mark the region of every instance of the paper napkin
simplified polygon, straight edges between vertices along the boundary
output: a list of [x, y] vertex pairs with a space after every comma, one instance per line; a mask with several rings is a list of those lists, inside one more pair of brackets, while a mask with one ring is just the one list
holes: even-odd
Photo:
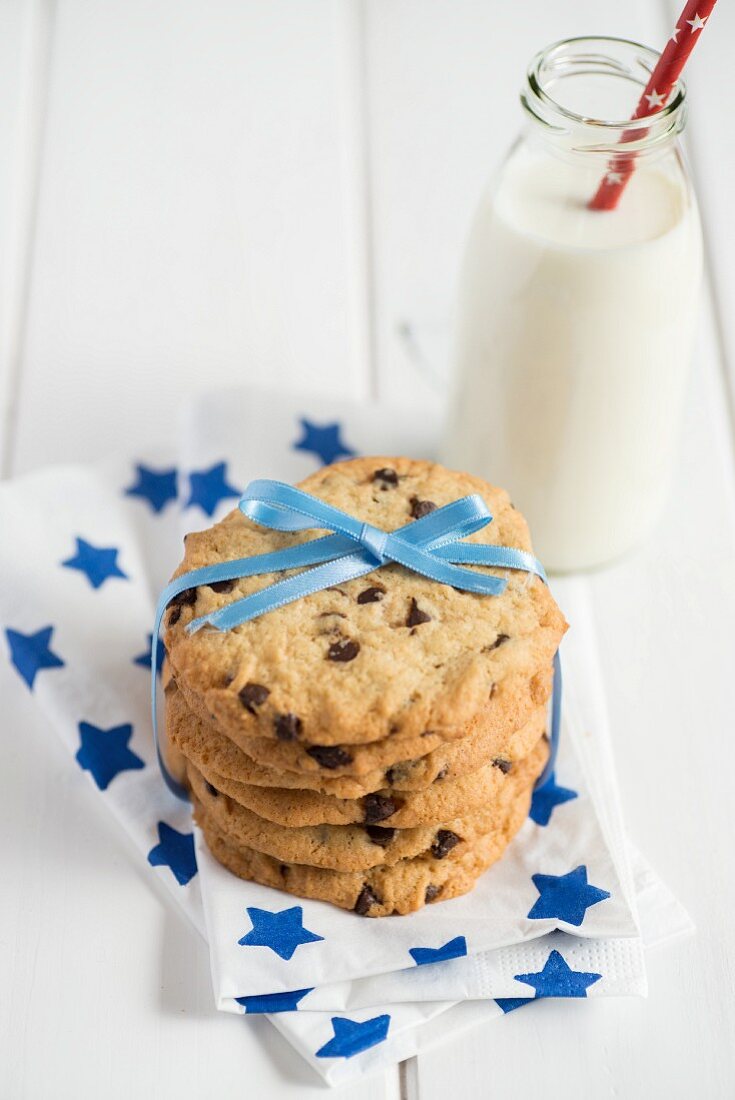
[[[0, 626], [20, 690], [29, 690], [80, 766], [194, 926], [209, 938], [216, 1004], [232, 1012], [263, 1012], [330, 1083], [414, 1053], [435, 1038], [437, 1016], [442, 1016], [441, 1036], [533, 998], [558, 994], [590, 997], [645, 992], [645, 971], [636, 915], [636, 889], [650, 918], [649, 940], [676, 936], [688, 927], [686, 916], [646, 865], [638, 861], [634, 884], [607, 745], [605, 712], [583, 582], [568, 583], [557, 593], [573, 627], [565, 646], [566, 690], [562, 744], [553, 787], [535, 799], [530, 818], [504, 857], [467, 897], [428, 907], [408, 917], [371, 920], [236, 879], [214, 862], [195, 833], [189, 808], [165, 790], [157, 770], [150, 727], [148, 661], [155, 596], [181, 555], [181, 531], [205, 526], [232, 506], [251, 476], [297, 480], [322, 463], [360, 451], [430, 455], [437, 424], [430, 414], [410, 419], [382, 407], [339, 406], [238, 392], [201, 401], [187, 416], [180, 454], [160, 452], [97, 468], [57, 468], [0, 486], [0, 525], [15, 535], [0, 545]], [[277, 921], [285, 920], [295, 947], [287, 960], [267, 943]]]

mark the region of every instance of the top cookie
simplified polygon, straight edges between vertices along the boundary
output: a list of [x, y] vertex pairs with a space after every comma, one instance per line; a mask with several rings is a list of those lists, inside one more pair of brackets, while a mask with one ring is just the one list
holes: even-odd
[[[496, 689], [506, 678], [531, 675], [549, 663], [567, 626], [546, 585], [537, 577], [518, 571], [470, 567], [505, 577], [509, 583], [501, 596], [473, 595], [431, 581], [393, 562], [364, 577], [295, 601], [225, 633], [207, 627], [190, 636], [184, 628], [192, 620], [281, 579], [284, 574], [269, 574], [188, 590], [167, 611], [164, 639], [176, 681], [201, 700], [216, 725], [225, 733], [318, 745], [367, 743], [385, 738], [411, 738], [429, 731], [447, 740], [462, 735], [475, 717], [504, 698]], [[527, 524], [504, 492], [475, 477], [425, 461], [400, 458], [361, 458], [325, 467], [299, 484], [300, 488], [379, 528], [392, 531], [429, 511], [472, 493], [480, 493], [495, 519], [467, 541], [532, 550]], [[264, 529], [234, 510], [213, 528], [187, 536], [184, 560], [175, 575], [218, 562], [264, 553], [319, 537], [322, 531], [287, 533]]]

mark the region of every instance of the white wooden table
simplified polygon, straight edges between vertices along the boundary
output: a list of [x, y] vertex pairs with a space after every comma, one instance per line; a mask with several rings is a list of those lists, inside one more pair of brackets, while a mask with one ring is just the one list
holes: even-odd
[[[375, 394], [412, 404], [425, 384], [406, 327], [434, 350], [447, 328], [461, 239], [480, 188], [521, 122], [516, 96], [528, 57], [545, 43], [570, 34], [611, 33], [663, 45], [675, 13], [664, 0], [525, 0], [141, 0], [0, 0], [0, 430], [4, 476], [147, 444], [175, 413], [177, 398], [219, 383], [268, 377], [272, 384], [353, 396]], [[536, 1005], [349, 1089], [351, 1100], [444, 1100], [448, 1097], [731, 1097], [735, 1092], [732, 809], [735, 765], [735, 482], [733, 456], [735, 333], [735, 148], [729, 91], [735, 11], [723, 0], [690, 68], [690, 149], [708, 236], [708, 286], [673, 499], [653, 542], [625, 562], [589, 578], [601, 639], [619, 775], [631, 834], [690, 910], [700, 930], [696, 939], [651, 956], [649, 1000]], [[243, 1021], [213, 1011], [206, 951], [125, 847], [121, 834], [0, 661], [3, 710], [0, 824], [0, 1096], [5, 1100], [207, 1096], [297, 1098], [325, 1093], [317, 1080], [265, 1020]]]

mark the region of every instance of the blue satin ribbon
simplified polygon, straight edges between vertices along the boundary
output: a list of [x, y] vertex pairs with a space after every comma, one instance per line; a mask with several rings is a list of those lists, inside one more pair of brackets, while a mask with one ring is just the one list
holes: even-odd
[[[363, 522], [318, 498], [285, 483], [258, 479], [249, 484], [238, 505], [243, 514], [263, 527], [288, 532], [325, 529], [333, 533], [280, 550], [199, 568], [177, 577], [164, 588], [157, 605], [151, 650], [152, 694], [152, 719], [158, 763], [167, 786], [177, 797], [188, 800], [188, 791], [170, 775], [160, 752], [157, 723], [157, 645], [164, 611], [174, 598], [188, 589], [222, 581], [295, 569], [302, 570], [189, 623], [185, 629], [191, 634], [207, 626], [225, 632], [286, 604], [372, 572], [393, 561], [436, 582], [491, 597], [501, 594], [508, 583], [504, 578], [473, 572], [463, 566], [479, 565], [520, 570], [537, 575], [546, 583], [543, 567], [531, 553], [510, 547], [459, 542], [492, 522], [492, 516], [479, 494], [463, 497], [389, 533]], [[561, 701], [561, 675], [558, 653], [555, 659], [549, 760], [536, 786], [546, 783], [552, 773], [558, 744]]]

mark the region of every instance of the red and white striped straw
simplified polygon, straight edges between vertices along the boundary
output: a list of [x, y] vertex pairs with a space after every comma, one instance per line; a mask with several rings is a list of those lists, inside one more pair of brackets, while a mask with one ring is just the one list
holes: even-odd
[[[688, 0], [672, 34], [654, 69], [632, 117], [636, 120], [656, 113], [665, 107], [688, 59], [715, 5], [716, 0]], [[589, 208], [595, 210], [610, 210], [616, 207], [624, 189], [634, 170], [635, 161], [633, 156], [617, 157], [610, 165], [594, 196], [589, 203]], [[621, 144], [642, 136], [643, 132], [633, 129], [622, 134]]]

